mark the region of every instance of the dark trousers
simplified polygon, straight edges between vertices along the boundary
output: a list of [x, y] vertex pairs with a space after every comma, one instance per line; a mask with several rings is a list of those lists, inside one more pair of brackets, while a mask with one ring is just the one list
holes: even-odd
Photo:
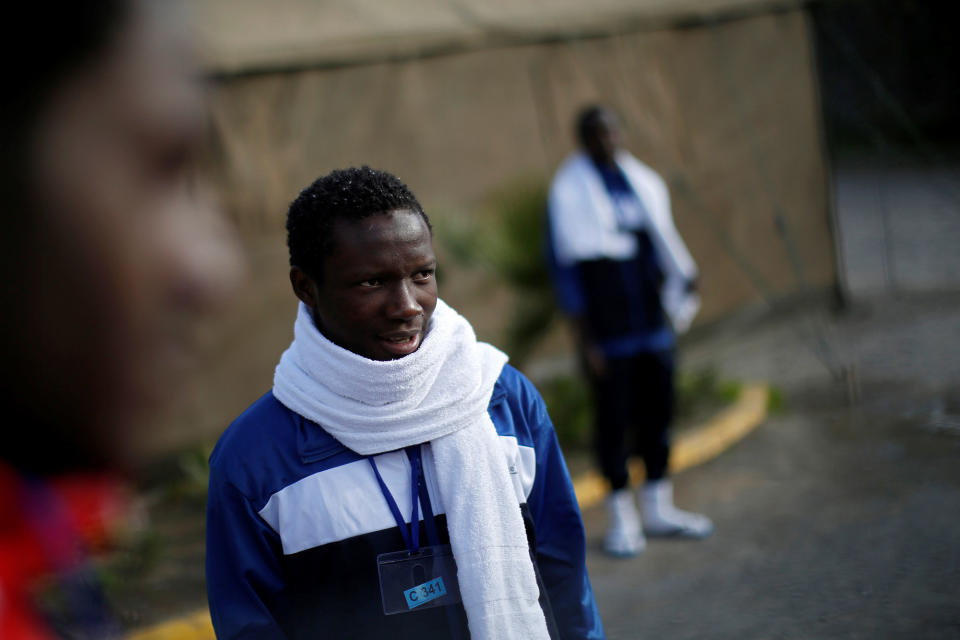
[[623, 489], [628, 483], [627, 458], [634, 453], [643, 458], [647, 480], [657, 480], [666, 476], [670, 449], [669, 430], [674, 408], [674, 359], [672, 350], [637, 354], [626, 358], [607, 358], [605, 374], [593, 377], [592, 382], [596, 407], [595, 416], [596, 450], [602, 472], [611, 484], [612, 490]]

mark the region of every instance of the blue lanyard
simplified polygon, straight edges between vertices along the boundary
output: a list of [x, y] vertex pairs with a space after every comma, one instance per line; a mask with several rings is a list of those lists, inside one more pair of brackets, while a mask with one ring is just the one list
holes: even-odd
[[375, 474], [382, 493], [402, 535], [409, 552], [413, 554], [419, 552], [419, 505], [423, 501], [423, 512], [428, 538], [431, 544], [440, 544], [422, 466], [420, 448], [418, 444], [404, 449], [411, 463], [411, 524], [409, 530], [397, 504], [382, 477], [372, 456], [367, 458]]

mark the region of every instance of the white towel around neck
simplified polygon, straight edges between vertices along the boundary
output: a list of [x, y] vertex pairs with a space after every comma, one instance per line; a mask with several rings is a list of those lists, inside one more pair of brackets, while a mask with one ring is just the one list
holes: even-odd
[[468, 321], [439, 299], [427, 332], [417, 352], [395, 360], [373, 361], [333, 344], [317, 330], [307, 307], [301, 303], [294, 329], [294, 341], [283, 354], [275, 372], [273, 393], [282, 404], [317, 424], [350, 449], [368, 456], [430, 441], [436, 467], [437, 482], [446, 513], [451, 545], [457, 563], [459, 584], [472, 639], [549, 639], [519, 506], [496, 430], [487, 412], [492, 390], [508, 357], [489, 344], [478, 342]]

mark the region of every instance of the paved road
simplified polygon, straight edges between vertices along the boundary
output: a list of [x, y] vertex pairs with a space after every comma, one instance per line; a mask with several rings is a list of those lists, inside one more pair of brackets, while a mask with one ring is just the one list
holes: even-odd
[[[938, 297], [860, 309], [834, 323], [821, 317], [794, 317], [741, 327], [707, 344], [693, 345], [686, 355], [698, 365], [714, 364], [732, 374], [767, 378], [782, 386], [789, 407], [723, 456], [675, 478], [678, 502], [710, 514], [717, 522], [717, 534], [706, 542], [653, 541], [643, 556], [625, 561], [606, 558], [599, 549], [606, 516], [600, 506], [586, 511], [591, 575], [610, 638], [960, 638], [960, 357], [960, 300]], [[856, 381], [833, 377], [798, 335], [822, 322], [836, 351], [857, 354]]]
[[732, 378], [769, 380], [783, 391], [788, 407], [723, 456], [675, 478], [678, 502], [713, 516], [718, 532], [706, 542], [655, 541], [641, 557], [625, 561], [606, 558], [599, 549], [606, 516], [600, 506], [585, 511], [592, 578], [610, 638], [724, 639], [783, 638], [960, 638], [960, 251], [960, 213], [945, 197], [944, 185], [955, 187], [954, 174], [853, 172], [838, 180], [841, 231], [854, 307], [840, 317], [815, 308], [785, 316], [735, 319], [683, 351], [684, 364], [693, 368], [713, 366]]

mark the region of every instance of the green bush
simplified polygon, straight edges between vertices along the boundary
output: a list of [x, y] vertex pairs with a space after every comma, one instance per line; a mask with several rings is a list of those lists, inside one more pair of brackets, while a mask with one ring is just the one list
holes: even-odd
[[552, 294], [549, 272], [545, 261], [544, 244], [546, 237], [545, 214], [547, 188], [542, 179], [520, 178], [493, 192], [486, 200], [474, 217], [440, 221], [438, 236], [451, 257], [463, 266], [482, 269], [509, 288], [515, 296], [505, 333], [505, 347], [515, 365], [521, 367], [538, 343], [548, 332], [559, 316]]
[[589, 448], [592, 444], [593, 418], [593, 403], [588, 384], [578, 376], [565, 375], [552, 378], [537, 385], [543, 397], [558, 436], [561, 446], [564, 450]]
[[675, 422], [692, 421], [703, 418], [732, 403], [738, 398], [741, 390], [741, 384], [737, 382], [721, 379], [714, 369], [710, 368], [694, 372], [682, 371], [677, 375], [676, 389]]

